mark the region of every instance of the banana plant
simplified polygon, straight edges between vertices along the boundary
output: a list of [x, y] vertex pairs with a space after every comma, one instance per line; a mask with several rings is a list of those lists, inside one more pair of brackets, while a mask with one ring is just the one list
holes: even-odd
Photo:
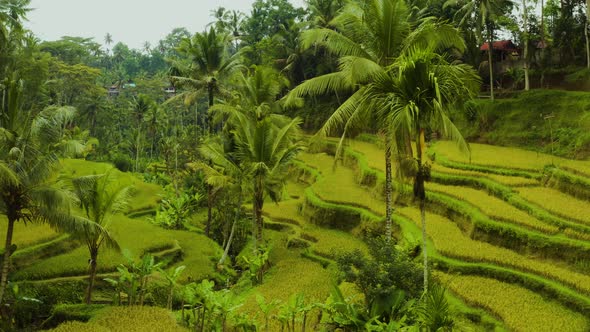
[[172, 306], [174, 290], [178, 285], [177, 281], [180, 276], [187, 266], [182, 265], [177, 267], [173, 271], [168, 272], [162, 269], [158, 269], [165, 277], [168, 283], [168, 292], [167, 305], [167, 309], [171, 310]]

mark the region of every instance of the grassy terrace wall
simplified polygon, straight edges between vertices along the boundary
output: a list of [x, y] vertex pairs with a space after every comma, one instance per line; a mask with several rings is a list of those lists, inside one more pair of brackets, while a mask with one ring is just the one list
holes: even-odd
[[[590, 111], [590, 93], [556, 90], [534, 90], [527, 92], [518, 92], [513, 98], [505, 99], [496, 99], [493, 103], [488, 100], [478, 100], [470, 110], [462, 114], [455, 114], [454, 119], [463, 134], [467, 136], [469, 140], [505, 146], [516, 146], [537, 151], [549, 152], [553, 151], [559, 155], [574, 158], [582, 158], [590, 156], [590, 117], [587, 116]], [[549, 120], [544, 120], [544, 116], [550, 114], [554, 117]], [[551, 143], [552, 130], [554, 144]]]

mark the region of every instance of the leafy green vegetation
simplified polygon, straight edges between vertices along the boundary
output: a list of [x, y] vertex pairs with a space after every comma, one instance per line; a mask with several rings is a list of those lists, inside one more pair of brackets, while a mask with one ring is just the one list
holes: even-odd
[[[299, 8], [289, 0], [254, 0], [249, 12], [220, 7], [211, 11], [211, 21], [200, 33], [177, 27], [156, 44], [134, 49], [116, 39], [120, 32], [107, 33], [103, 41], [73, 35], [56, 40], [42, 40], [22, 22], [31, 19], [31, 0], [0, 0], [0, 231], [4, 240], [0, 261], [0, 331], [224, 331], [448, 331], [452, 330], [579, 331], [590, 330], [590, 216], [587, 211], [590, 190], [590, 94], [585, 91], [590, 65], [589, 3], [582, 1], [429, 0], [308, 0]], [[177, 5], [146, 1], [142, 9], [165, 5], [176, 10]], [[64, 10], [64, 22], [85, 14]], [[174, 10], [159, 11], [155, 26]], [[104, 4], [114, 14], [123, 8]], [[496, 41], [495, 36], [511, 36], [511, 40]]]

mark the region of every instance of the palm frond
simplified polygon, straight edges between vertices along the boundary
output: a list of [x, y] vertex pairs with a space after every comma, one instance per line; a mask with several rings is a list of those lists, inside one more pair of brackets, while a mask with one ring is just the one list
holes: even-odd
[[302, 50], [308, 49], [314, 46], [318, 46], [325, 47], [328, 52], [337, 56], [353, 56], [370, 58], [370, 55], [363, 49], [359, 43], [346, 37], [342, 34], [330, 29], [310, 29], [312, 30], [307, 30], [301, 33], [300, 40]]

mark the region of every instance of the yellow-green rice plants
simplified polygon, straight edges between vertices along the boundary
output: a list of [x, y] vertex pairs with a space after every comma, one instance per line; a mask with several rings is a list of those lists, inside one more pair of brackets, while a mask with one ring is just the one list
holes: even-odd
[[[216, 251], [216, 247], [202, 235], [187, 232], [167, 230], [140, 219], [131, 219], [118, 215], [113, 217], [111, 231], [123, 250], [128, 250], [133, 256], [138, 258], [147, 252], [157, 252], [174, 247], [177, 242], [185, 245], [188, 254], [187, 258], [194, 259], [199, 265], [194, 269], [203, 269], [201, 273], [195, 272], [195, 277], [210, 274], [213, 269], [213, 264], [202, 265], [210, 253]], [[87, 247], [79, 247], [74, 250], [41, 260], [32, 265], [15, 272], [15, 279], [37, 280], [63, 276], [85, 275], [88, 267]], [[126, 262], [122, 254], [112, 250], [105, 250], [100, 254], [104, 257], [98, 267], [98, 273], [114, 271], [119, 264]]]
[[[52, 229], [48, 224], [34, 224], [30, 223], [25, 225], [24, 223], [15, 223], [13, 233], [13, 238], [12, 242], [17, 245], [17, 250], [33, 245], [49, 241], [58, 237], [60, 235]], [[7, 224], [6, 216], [2, 215], [0, 217], [0, 235], [5, 237]]]
[[55, 332], [101, 332], [105, 331], [116, 332], [158, 332], [162, 331], [177, 332], [189, 331], [182, 327], [177, 325], [176, 319], [173, 313], [165, 309], [161, 308], [145, 306], [132, 306], [130, 307], [108, 307], [98, 310], [95, 315], [87, 322], [67, 322], [62, 324], [56, 328], [48, 331]]
[[447, 194], [458, 198], [475, 206], [488, 216], [494, 219], [505, 221], [520, 225], [549, 234], [556, 234], [559, 230], [557, 227], [544, 223], [498, 198], [491, 196], [484, 192], [479, 190], [458, 186], [447, 186], [434, 183], [428, 183], [426, 189]]
[[590, 225], [590, 202], [578, 199], [551, 188], [539, 187], [524, 187], [518, 189], [519, 194], [525, 199], [550, 211], [551, 212], [569, 219], [575, 220], [586, 225]]
[[[307, 303], [323, 302], [329, 294], [333, 280], [332, 272], [328, 269], [324, 269], [322, 265], [302, 257], [296, 252], [282, 249], [280, 255], [274, 255], [275, 259], [271, 259], [273, 265], [271, 269], [266, 272], [264, 283], [253, 288], [243, 295], [243, 306], [238, 309], [238, 312], [247, 314], [251, 317], [258, 317], [260, 323], [263, 323], [264, 318], [259, 315], [260, 311], [256, 298], [261, 296], [268, 300], [277, 300], [278, 304], [269, 314], [274, 317], [279, 314], [280, 306], [288, 302], [291, 296], [295, 294], [305, 294], [305, 298]], [[317, 324], [317, 311], [312, 315], [308, 315], [309, 320], [307, 325], [311, 331], [311, 327]], [[276, 318], [270, 321], [270, 331], [280, 331], [280, 323]]]
[[590, 321], [584, 315], [570, 310], [556, 302], [549, 300], [538, 294], [522, 287], [488, 278], [473, 276], [450, 275], [441, 273], [434, 274], [454, 293], [464, 299], [470, 304], [484, 308], [502, 319], [509, 328], [516, 331], [561, 331], [587, 331], [590, 327]]
[[337, 252], [350, 251], [358, 249], [364, 252], [368, 251], [365, 243], [348, 232], [318, 227], [304, 218], [299, 212], [300, 201], [291, 200], [269, 205], [265, 210], [270, 219], [277, 221], [288, 222], [287, 220], [295, 221], [297, 225], [294, 227], [299, 237], [312, 239], [311, 244], [312, 251], [324, 257], [334, 257]]
[[300, 159], [306, 162], [306, 164], [316, 167], [322, 174], [322, 178], [312, 185], [313, 191], [322, 199], [328, 202], [334, 202], [341, 203], [353, 206], [357, 206], [366, 208], [377, 214], [382, 215], [385, 209], [384, 203], [373, 198], [363, 189], [359, 186], [355, 180], [355, 174], [351, 169], [341, 166], [334, 168], [334, 158], [325, 154], [301, 154]]
[[534, 179], [516, 176], [507, 176], [482, 172], [459, 169], [447, 167], [441, 165], [435, 162], [432, 166], [433, 171], [447, 174], [467, 176], [475, 177], [480, 178], [486, 178], [504, 185], [511, 186], [525, 186], [538, 185], [540, 182]]
[[484, 144], [470, 143], [471, 151], [471, 159], [463, 153], [451, 142], [447, 141], [438, 141], [431, 149], [438, 155], [442, 155], [453, 161], [464, 163], [470, 163], [478, 165], [496, 166], [506, 168], [533, 171], [539, 171], [546, 165], [556, 161], [566, 160], [556, 157], [531, 151], [516, 148], [495, 146]]
[[[437, 252], [449, 257], [453, 257], [473, 262], [487, 262], [529, 272], [561, 282], [590, 295], [590, 276], [554, 264], [550, 261], [530, 258], [510, 250], [492, 245], [488, 243], [474, 240], [463, 234], [456, 224], [445, 218], [436, 214], [427, 213], [428, 234]], [[399, 209], [400, 213], [410, 218], [419, 228], [421, 224], [419, 210], [410, 207]]]

